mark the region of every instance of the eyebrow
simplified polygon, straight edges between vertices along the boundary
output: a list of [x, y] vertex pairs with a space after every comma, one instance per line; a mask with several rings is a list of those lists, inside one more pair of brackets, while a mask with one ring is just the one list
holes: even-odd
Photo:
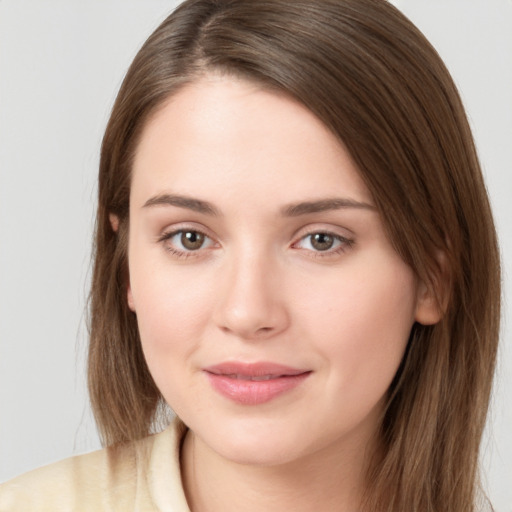
[[219, 216], [220, 214], [219, 210], [210, 203], [206, 201], [179, 195], [167, 194], [160, 194], [147, 200], [143, 206], [143, 208], [157, 206], [174, 206], [191, 210], [203, 214], [215, 216]]
[[321, 200], [295, 203], [285, 206], [282, 210], [282, 215], [289, 217], [294, 217], [313, 213], [317, 213], [331, 210], [335, 210], [349, 208], [363, 209], [367, 210], [376, 211], [376, 207], [368, 203], [362, 202], [347, 198], [329, 198]]
[[[281, 210], [281, 214], [286, 217], [293, 217], [332, 210], [351, 208], [371, 210], [376, 212], [376, 207], [368, 203], [362, 202], [347, 198], [328, 198], [326, 199], [294, 203], [284, 206]], [[214, 216], [220, 216], [220, 212], [212, 203], [202, 200], [185, 196], [172, 194], [160, 194], [149, 199], [144, 203], [143, 208], [158, 206], [173, 206], [188, 209], [203, 214]]]

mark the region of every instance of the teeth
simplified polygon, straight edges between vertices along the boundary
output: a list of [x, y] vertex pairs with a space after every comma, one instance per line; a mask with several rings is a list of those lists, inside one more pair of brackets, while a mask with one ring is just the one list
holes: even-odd
[[267, 381], [276, 378], [280, 376], [274, 375], [252, 376], [243, 375], [239, 374], [229, 374], [228, 377], [233, 379], [251, 381]]
[[266, 376], [251, 377], [250, 380], [255, 381], [265, 381], [276, 378], [276, 376], [270, 375]]

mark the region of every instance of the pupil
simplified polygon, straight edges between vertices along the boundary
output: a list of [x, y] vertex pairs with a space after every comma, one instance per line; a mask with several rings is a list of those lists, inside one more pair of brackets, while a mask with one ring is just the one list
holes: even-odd
[[312, 240], [312, 246], [316, 249], [320, 251], [324, 251], [330, 249], [333, 245], [334, 239], [331, 235], [323, 233], [318, 233], [313, 235]]
[[181, 236], [181, 242], [184, 247], [189, 250], [196, 250], [200, 248], [204, 242], [204, 237], [201, 233], [195, 232], [183, 232]]

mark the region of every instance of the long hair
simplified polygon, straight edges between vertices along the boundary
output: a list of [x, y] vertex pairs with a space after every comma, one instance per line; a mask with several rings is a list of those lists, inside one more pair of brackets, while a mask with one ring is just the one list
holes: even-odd
[[[475, 510], [478, 487], [478, 451], [489, 402], [497, 349], [500, 308], [500, 267], [496, 236], [487, 195], [468, 122], [458, 92], [441, 59], [419, 30], [393, 6], [382, 0], [187, 0], [156, 29], [136, 55], [117, 96], [102, 144], [93, 277], [90, 304], [89, 388], [92, 403], [102, 440], [109, 445], [140, 438], [157, 428], [163, 400], [144, 361], [135, 317], [126, 302], [129, 194], [132, 162], [141, 133], [151, 115], [176, 91], [211, 71], [245, 79], [289, 95], [309, 108], [339, 139], [349, 151], [373, 197], [389, 237], [399, 255], [438, 298], [445, 315], [433, 326], [414, 325], [403, 361], [391, 386], [379, 434], [383, 449], [368, 468], [367, 509], [382, 512], [466, 512]], [[109, 218], [115, 214], [119, 227], [113, 231]]]

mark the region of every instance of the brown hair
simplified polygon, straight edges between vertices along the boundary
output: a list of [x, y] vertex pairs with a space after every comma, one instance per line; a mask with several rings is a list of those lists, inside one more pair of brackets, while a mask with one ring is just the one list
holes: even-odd
[[[401, 257], [438, 296], [445, 310], [442, 320], [434, 326], [415, 325], [401, 366], [391, 387], [380, 434], [385, 449], [370, 467], [367, 509], [392, 512], [433, 511], [467, 512], [475, 509], [478, 475], [478, 451], [488, 406], [497, 349], [500, 306], [499, 258], [493, 221], [470, 129], [457, 90], [440, 57], [420, 32], [397, 10], [383, 0], [187, 0], [154, 31], [136, 56], [121, 87], [104, 136], [101, 155], [94, 269], [91, 296], [91, 332], [89, 359], [89, 389], [98, 427], [106, 445], [143, 437], [156, 427], [162, 398], [151, 377], [142, 353], [135, 316], [126, 303], [127, 241], [131, 162], [141, 133], [149, 117], [172, 93], [210, 70], [240, 77], [280, 90], [301, 102], [322, 120], [349, 150], [372, 194], [390, 238]], [[113, 231], [108, 218], [113, 214], [120, 220], [117, 232]]]

